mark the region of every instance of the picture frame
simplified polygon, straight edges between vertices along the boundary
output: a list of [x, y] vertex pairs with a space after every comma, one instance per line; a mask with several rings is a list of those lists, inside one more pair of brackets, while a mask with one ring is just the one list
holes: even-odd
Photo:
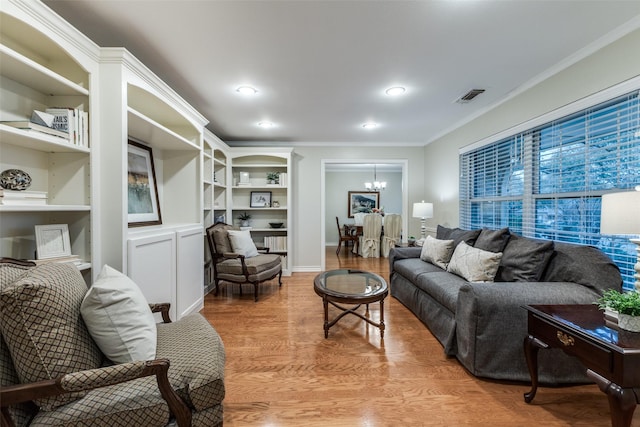
[[157, 187], [155, 170], [152, 149], [153, 148], [132, 140], [128, 140], [128, 161], [127, 180], [128, 202], [128, 223], [129, 227], [156, 225], [162, 224], [161, 212]]
[[380, 194], [379, 192], [359, 191], [348, 191], [348, 217], [353, 218], [355, 213], [367, 212], [368, 213], [375, 209], [379, 208]]
[[252, 191], [250, 195], [250, 208], [265, 207], [270, 207], [272, 199], [272, 191]]
[[69, 235], [68, 224], [49, 224], [45, 225], [35, 225], [36, 249], [36, 260], [69, 256], [71, 256], [71, 248]]

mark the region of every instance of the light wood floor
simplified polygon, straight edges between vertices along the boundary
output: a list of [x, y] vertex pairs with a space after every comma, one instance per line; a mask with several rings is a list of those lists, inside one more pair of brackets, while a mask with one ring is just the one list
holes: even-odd
[[[321, 300], [313, 291], [313, 279], [317, 273], [296, 273], [283, 279], [282, 289], [275, 282], [262, 286], [258, 302], [254, 303], [252, 287], [245, 285], [243, 297], [239, 296], [238, 285], [224, 287], [219, 296], [207, 295], [203, 313], [220, 334], [225, 344], [227, 358], [225, 382], [227, 393], [224, 402], [225, 427], [246, 426], [367, 426], [610, 426], [607, 398], [593, 385], [539, 389], [533, 404], [524, 404], [523, 395], [530, 388], [525, 384], [500, 383], [472, 377], [455, 359], [445, 357], [442, 347], [423, 324], [392, 296], [385, 300], [385, 338], [381, 341], [378, 329], [350, 314], [331, 328], [328, 340], [323, 335], [323, 312]], [[326, 252], [327, 269], [357, 268], [375, 272], [388, 279], [388, 259], [366, 259], [345, 254], [344, 247], [340, 258], [330, 246]], [[379, 319], [378, 303], [370, 306], [373, 320]], [[640, 427], [639, 409], [635, 414], [633, 426]]]

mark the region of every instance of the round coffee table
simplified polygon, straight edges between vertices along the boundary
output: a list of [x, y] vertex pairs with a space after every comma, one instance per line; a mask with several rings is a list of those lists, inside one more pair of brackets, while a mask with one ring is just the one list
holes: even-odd
[[[323, 299], [324, 311], [324, 326], [325, 338], [328, 338], [329, 329], [347, 314], [353, 314], [380, 329], [380, 335], [383, 339], [385, 329], [383, 303], [384, 299], [388, 294], [388, 286], [385, 280], [377, 274], [359, 270], [340, 269], [323, 272], [317, 275], [314, 280], [314, 290]], [[380, 322], [376, 323], [369, 318], [369, 304], [380, 301]], [[342, 311], [336, 318], [329, 322], [328, 315], [328, 307], [329, 303]], [[356, 311], [362, 304], [366, 305], [365, 316]], [[348, 309], [337, 304], [356, 304], [356, 306]]]

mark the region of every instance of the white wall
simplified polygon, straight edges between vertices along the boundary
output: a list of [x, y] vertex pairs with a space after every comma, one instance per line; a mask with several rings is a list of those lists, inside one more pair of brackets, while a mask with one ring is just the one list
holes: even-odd
[[434, 202], [434, 218], [427, 221], [427, 226], [433, 227], [438, 224], [457, 226], [459, 222], [458, 184], [459, 176], [458, 149], [532, 119], [627, 80], [640, 74], [640, 31], [637, 30], [600, 50], [463, 126], [431, 143], [425, 147], [425, 170], [426, 200]]
[[[348, 191], [364, 191], [364, 182], [373, 180], [373, 172], [327, 171], [325, 175], [325, 245], [338, 245], [338, 235], [335, 217], [339, 218], [340, 224], [354, 224], [354, 218], [348, 218]], [[384, 207], [385, 213], [402, 213], [402, 172], [378, 171], [377, 175], [378, 181], [387, 181], [387, 188], [380, 192], [380, 206]]]
[[[323, 225], [321, 221], [323, 214], [321, 207], [321, 166], [322, 160], [349, 159], [360, 161], [364, 159], [395, 159], [408, 160], [408, 186], [407, 190], [409, 206], [414, 201], [424, 199], [424, 147], [420, 146], [397, 147], [390, 143], [390, 147], [338, 147], [334, 146], [320, 147], [296, 147], [293, 156], [293, 188], [294, 206], [293, 228], [294, 252], [291, 257], [293, 271], [320, 271], [324, 250], [321, 246]], [[419, 234], [420, 223], [418, 219], [409, 218], [409, 231], [414, 234]], [[345, 193], [345, 207], [347, 197]], [[335, 223], [335, 214], [332, 221]]]

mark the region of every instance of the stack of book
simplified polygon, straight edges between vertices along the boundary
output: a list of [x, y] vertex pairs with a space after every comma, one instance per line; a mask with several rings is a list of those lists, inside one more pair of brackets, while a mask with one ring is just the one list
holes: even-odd
[[39, 265], [49, 263], [66, 263], [70, 262], [77, 266], [79, 266], [85, 263], [78, 255], [72, 255], [68, 256], [55, 257], [42, 259], [30, 260]]
[[54, 118], [52, 127], [59, 130], [67, 133], [67, 137], [72, 144], [84, 147], [89, 147], [89, 126], [88, 113], [82, 110], [75, 108], [66, 108], [47, 108], [44, 113], [51, 114]]
[[1, 122], [2, 124], [16, 128], [28, 131], [38, 132], [63, 138], [68, 140], [69, 136], [68, 132], [59, 129], [53, 126], [55, 118], [54, 115], [39, 111], [34, 110], [30, 120], [4, 121]]
[[39, 191], [26, 191], [9, 190], [0, 188], [0, 205], [47, 205], [48, 193]]

